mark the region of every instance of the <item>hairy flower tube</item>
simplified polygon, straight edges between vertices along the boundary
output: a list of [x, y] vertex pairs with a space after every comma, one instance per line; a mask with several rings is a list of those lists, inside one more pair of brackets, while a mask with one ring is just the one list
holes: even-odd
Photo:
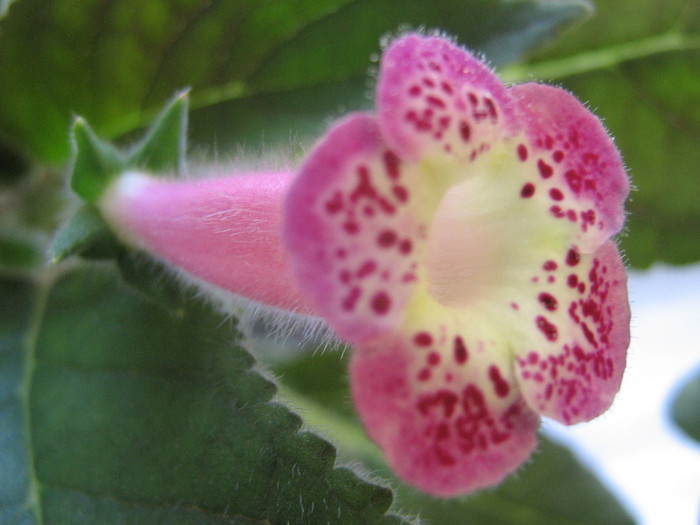
[[122, 239], [211, 284], [268, 305], [322, 317], [353, 349], [350, 370], [353, 401], [369, 435], [381, 447], [394, 471], [407, 482], [435, 496], [454, 496], [497, 483], [524, 462], [534, 448], [541, 415], [569, 425], [594, 418], [608, 408], [620, 386], [629, 340], [629, 313], [624, 266], [611, 237], [621, 230], [629, 184], [620, 156], [598, 119], [562, 89], [531, 83], [506, 88], [477, 58], [443, 38], [408, 35], [395, 40], [382, 55], [375, 114], [355, 113], [334, 124], [296, 172], [221, 177], [198, 180], [165, 180], [134, 172], [118, 177], [100, 201], [102, 213]]

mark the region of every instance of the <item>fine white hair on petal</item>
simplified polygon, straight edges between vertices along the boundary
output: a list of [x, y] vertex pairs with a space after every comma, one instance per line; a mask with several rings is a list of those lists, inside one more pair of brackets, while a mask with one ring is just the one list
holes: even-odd
[[246, 339], [260, 339], [260, 332], [264, 332], [264, 338], [295, 347], [311, 346], [325, 350], [338, 345], [339, 339], [324, 319], [319, 317], [301, 314], [263, 304], [232, 293], [202, 280], [179, 268], [170, 265], [166, 262], [166, 266], [174, 277], [194, 292], [197, 297], [211, 304], [221, 313], [238, 321], [238, 327]]

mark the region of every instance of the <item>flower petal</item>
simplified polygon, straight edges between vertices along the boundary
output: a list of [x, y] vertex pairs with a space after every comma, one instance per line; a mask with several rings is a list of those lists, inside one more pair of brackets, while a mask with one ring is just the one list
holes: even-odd
[[267, 173], [241, 174], [190, 180], [158, 178], [137, 172], [125, 172], [111, 185], [100, 200], [100, 211], [125, 244], [145, 251], [187, 272], [190, 276], [238, 295], [271, 306], [306, 314], [314, 313], [299, 292], [288, 265], [288, 257], [280, 235], [283, 200], [293, 177], [292, 173]]
[[410, 35], [393, 42], [385, 52], [382, 59], [377, 98], [379, 121], [386, 141], [403, 159], [415, 161], [427, 153], [443, 152], [460, 159], [473, 159], [485, 151], [495, 139], [511, 134], [515, 129], [512, 100], [503, 84], [480, 62], [463, 49], [442, 38]]
[[536, 444], [536, 431], [540, 420], [523, 402], [515, 385], [509, 355], [486, 340], [466, 339], [441, 325], [431, 331], [422, 329], [407, 331], [406, 335], [386, 338], [355, 348], [350, 369], [354, 403], [370, 436], [383, 450], [391, 467], [405, 481], [433, 495], [447, 497], [461, 494], [498, 483], [527, 459]]
[[610, 405], [620, 386], [630, 337], [629, 325], [630, 315], [624, 266], [615, 244], [609, 240], [594, 255], [581, 255], [574, 249], [570, 250], [559, 260], [546, 261], [539, 276], [533, 278], [529, 299], [515, 304], [525, 324], [523, 331], [535, 337], [523, 336], [516, 359], [518, 378], [524, 398], [533, 410], [567, 424], [590, 420], [605, 411]]
[[409, 170], [381, 140], [376, 120], [369, 115], [357, 114], [344, 119], [330, 131], [308, 158], [291, 188], [287, 199], [284, 237], [290, 252], [298, 282], [302, 284], [310, 302], [323, 314], [340, 336], [351, 342], [362, 342], [398, 325], [407, 299], [416, 277], [416, 242], [425, 235], [425, 228], [416, 212], [415, 197], [409, 188], [415, 186], [416, 170]]
[[535, 165], [537, 170], [530, 170], [535, 175], [523, 181], [521, 192], [524, 197], [542, 200], [553, 217], [576, 226], [576, 238], [573, 242], [584, 253], [592, 253], [606, 240], [621, 229], [625, 218], [623, 205], [629, 191], [629, 181], [618, 152], [599, 120], [574, 97], [562, 89], [531, 83], [511, 87], [510, 92], [518, 101], [528, 142], [517, 145], [520, 161]]

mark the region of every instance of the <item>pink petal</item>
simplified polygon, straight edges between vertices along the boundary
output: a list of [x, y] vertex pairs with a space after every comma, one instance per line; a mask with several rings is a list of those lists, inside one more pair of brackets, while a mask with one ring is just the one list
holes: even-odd
[[524, 405], [520, 397], [509, 364], [510, 358], [502, 348], [482, 348], [483, 341], [472, 342], [454, 334], [446, 336], [439, 330], [430, 332], [418, 329], [405, 337], [386, 338], [354, 349], [350, 372], [354, 403], [371, 438], [382, 448], [391, 467], [403, 480], [435, 496], [450, 497], [498, 483], [527, 459], [536, 445], [536, 432], [540, 419]]
[[524, 398], [533, 410], [567, 424], [590, 420], [607, 410], [620, 387], [630, 336], [630, 313], [627, 294], [625, 269], [615, 244], [609, 240], [594, 255], [580, 255], [575, 249], [571, 249], [559, 259], [546, 261], [533, 280], [529, 298], [517, 304], [518, 312], [524, 319], [523, 337], [516, 358], [518, 378]]
[[552, 216], [563, 222], [569, 222], [576, 227], [577, 237], [574, 242], [585, 253], [592, 253], [602, 243], [621, 229], [625, 219], [623, 205], [629, 191], [629, 182], [618, 151], [599, 120], [574, 97], [560, 88], [531, 83], [511, 87], [510, 92], [518, 100], [528, 141], [516, 146], [521, 162], [537, 166], [532, 171], [533, 175], [522, 183], [522, 194], [527, 198], [541, 199]]
[[491, 73], [486, 66], [463, 49], [442, 38], [410, 35], [393, 42], [383, 55], [377, 97], [377, 105], [380, 124], [387, 143], [395, 149], [398, 155], [407, 160], [417, 160], [426, 153], [440, 151], [461, 159], [474, 159], [489, 148], [490, 144], [502, 137], [512, 134], [515, 124], [512, 108], [512, 99], [500, 80]]
[[192, 180], [169, 180], [132, 172], [122, 175], [108, 191], [100, 203], [101, 211], [123, 241], [184, 270], [192, 276], [241, 296], [272, 306], [304, 313], [312, 313], [311, 308], [300, 295], [288, 267], [287, 256], [280, 236], [282, 203], [292, 178], [290, 173], [276, 173], [230, 176]]
[[410, 179], [416, 177], [382, 141], [374, 117], [356, 113], [335, 126], [307, 159], [290, 191], [287, 201], [284, 236], [290, 252], [296, 277], [314, 308], [323, 314], [340, 336], [351, 342], [362, 342], [398, 325], [416, 276], [417, 242], [422, 234], [421, 222], [412, 208], [414, 197], [410, 191]]

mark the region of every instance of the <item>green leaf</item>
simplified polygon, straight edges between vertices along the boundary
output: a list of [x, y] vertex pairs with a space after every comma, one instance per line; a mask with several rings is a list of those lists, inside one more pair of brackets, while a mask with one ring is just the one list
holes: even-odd
[[675, 397], [672, 404], [671, 411], [674, 422], [689, 436], [700, 443], [700, 369], [684, 381]]
[[697, 102], [700, 82], [700, 3], [683, 0], [671, 0], [664, 2], [640, 2], [636, 0], [597, 0], [597, 15], [564, 37], [547, 53], [539, 56], [524, 67], [519, 66], [507, 72], [511, 80], [539, 79], [560, 83], [586, 102], [602, 118], [616, 140], [628, 167], [635, 187], [630, 200], [628, 230], [622, 240], [622, 247], [632, 265], [645, 268], [657, 260], [678, 264], [700, 261], [700, 245], [697, 241], [697, 233], [700, 229], [700, 121], [700, 107]]
[[30, 283], [17, 279], [2, 279], [0, 283], [0, 464], [2, 472], [0, 479], [0, 523], [23, 524], [33, 522], [33, 513], [27, 504], [30, 494], [31, 465], [26, 459], [25, 450], [26, 434], [24, 408], [21, 395], [23, 391], [23, 347], [30, 324], [34, 291]]
[[[588, 3], [581, 0], [469, 0], [405, 0], [397, 3], [378, 0], [281, 0], [270, 2], [189, 0], [181, 2], [126, 0], [111, 2], [88, 0], [48, 3], [44, 0], [23, 0], [15, 4], [0, 24], [0, 133], [41, 160], [56, 164], [64, 162], [70, 153], [65, 133], [74, 112], [90, 120], [98, 134], [112, 138], [134, 129], [150, 119], [161, 102], [186, 85], [194, 88], [197, 108], [236, 99], [244, 107], [251, 98], [256, 106], [264, 96], [302, 89], [306, 93], [299, 111], [313, 114], [313, 120], [356, 105], [365, 91], [364, 82], [372, 53], [378, 53], [380, 39], [405, 27], [442, 29], [456, 36], [463, 42], [488, 53], [496, 65], [517, 58], [533, 46], [553, 38], [562, 27], [589, 11]], [[278, 133], [287, 120], [277, 123], [275, 112], [263, 111], [268, 125], [252, 134], [257, 144], [261, 136]], [[348, 87], [330, 95], [327, 106], [319, 107], [312, 92], [334, 82]], [[227, 120], [225, 111], [214, 129], [202, 130], [209, 139], [228, 127], [247, 127], [246, 121]], [[291, 126], [285, 133], [297, 133], [298, 126]], [[344, 98], [350, 87], [351, 98]]]
[[633, 520], [622, 506], [597, 478], [586, 469], [567, 449], [541, 437], [539, 447], [528, 464], [496, 488], [482, 491], [464, 498], [445, 501], [434, 499], [402, 483], [388, 470], [378, 449], [366, 439], [350, 405], [345, 371], [349, 352], [327, 352], [321, 355], [309, 353], [305, 357], [277, 362], [273, 368], [284, 380], [283, 399], [303, 410], [307, 424], [313, 427], [324, 429], [337, 445], [340, 454], [347, 459], [362, 462], [383, 477], [393, 480], [398, 487], [398, 504], [404, 511], [418, 515], [428, 523], [444, 525], [545, 525], [631, 524]]
[[96, 264], [66, 273], [55, 282], [44, 282], [37, 292], [21, 282], [0, 282], [0, 464], [4, 465], [0, 485], [0, 522], [5, 523], [284, 523], [402, 523], [399, 518], [385, 514], [393, 498], [389, 490], [367, 482], [345, 468], [335, 467], [335, 448], [315, 434], [300, 430], [301, 419], [275, 400], [275, 385], [258, 371], [252, 358], [242, 347], [233, 321], [213, 312], [199, 301], [184, 298], [179, 310], [163, 309], [153, 300], [123, 285], [112, 264]]
[[72, 218], [59, 229], [52, 241], [49, 251], [49, 258], [52, 263], [56, 263], [72, 255], [81, 255], [88, 258], [106, 259], [116, 257], [122, 249], [118, 241], [105, 222], [98, 210], [88, 204], [80, 208]]

